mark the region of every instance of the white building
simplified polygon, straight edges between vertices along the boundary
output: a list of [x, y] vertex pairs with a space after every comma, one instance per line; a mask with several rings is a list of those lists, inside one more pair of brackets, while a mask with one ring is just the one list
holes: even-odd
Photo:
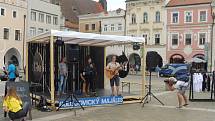
[[[79, 17], [79, 31], [82, 32], [87, 32], [110, 35], [118, 35], [125, 36], [126, 34], [126, 22], [125, 18], [126, 13], [125, 10], [121, 9], [117, 9], [117, 10], [99, 13], [95, 14], [91, 14], [81, 15]], [[114, 55], [121, 55], [123, 51], [129, 59], [131, 65], [139, 65], [140, 67], [141, 61], [140, 55], [139, 57], [140, 51], [138, 50], [133, 50], [133, 46], [131, 45], [117, 45], [115, 46], [107, 47], [106, 50], [106, 56], [109, 62], [113, 54]]]
[[101, 34], [112, 35], [125, 35], [125, 10], [121, 9], [117, 9], [117, 10], [106, 12], [108, 13], [103, 13], [101, 16]]
[[61, 7], [58, 5], [57, 5], [50, 3], [50, 0], [28, 0], [28, 17], [27, 32], [28, 30], [27, 36], [28, 38], [42, 33], [46, 31], [48, 31], [52, 29], [60, 30], [60, 28], [64, 23], [62, 18]]
[[[117, 9], [117, 10], [105, 12], [94, 14], [79, 15], [79, 31], [82, 32], [87, 32], [100, 34], [109, 35], [119, 35], [124, 36], [126, 35], [125, 16], [125, 10], [121, 9]], [[107, 47], [106, 50], [106, 56], [117, 55], [121, 55], [123, 50], [127, 54], [125, 55], [130, 56], [131, 53], [132, 55], [133, 50], [131, 46], [113, 46], [111, 47]]]
[[27, 0], [0, 0], [0, 42], [1, 40], [0, 49], [0, 68], [4, 67], [2, 66], [7, 66], [9, 60], [12, 60], [15, 64], [21, 68], [23, 67], [23, 45], [23, 41], [25, 38], [25, 29], [27, 10]]

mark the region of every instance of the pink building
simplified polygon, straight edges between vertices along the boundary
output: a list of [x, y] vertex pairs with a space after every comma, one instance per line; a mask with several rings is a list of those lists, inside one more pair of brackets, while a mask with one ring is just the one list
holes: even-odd
[[206, 46], [211, 42], [212, 24], [213, 20], [211, 14], [212, 9], [211, 6], [211, 0], [172, 0], [166, 5], [167, 11], [167, 59], [171, 63], [179, 63], [185, 61], [189, 61], [193, 58], [196, 57], [204, 59], [207, 59], [207, 50]]

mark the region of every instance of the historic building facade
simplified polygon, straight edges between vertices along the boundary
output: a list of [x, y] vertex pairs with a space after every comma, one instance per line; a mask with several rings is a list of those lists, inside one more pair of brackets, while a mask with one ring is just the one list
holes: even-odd
[[[165, 25], [166, 17], [165, 19], [166, 14], [165, 7], [165, 1], [163, 0], [127, 0], [126, 3], [126, 11], [127, 9], [126, 16], [126, 35], [131, 36], [133, 36], [144, 37], [146, 41], [146, 45], [147, 51], [155, 51], [162, 57], [163, 61], [163, 63], [166, 63], [166, 41], [165, 37], [166, 37], [165, 29]], [[139, 54], [139, 50], [135, 53]]]
[[180, 63], [186, 61], [188, 62], [192, 60], [192, 58], [197, 57], [205, 60], [209, 62], [210, 58], [209, 54], [209, 50], [211, 42], [212, 30], [212, 18], [211, 14], [212, 10], [211, 5], [211, 0], [202, 0], [194, 1], [190, 0], [185, 1], [177, 0], [171, 0], [167, 5], [166, 7], [167, 11], [167, 58], [168, 62], [173, 63]]
[[19, 67], [22, 68], [23, 66], [23, 42], [25, 38], [26, 26], [25, 28], [26, 23], [27, 9], [27, 0], [0, 0], [0, 42], [1, 40], [0, 49], [0, 68], [1, 68], [8, 65], [8, 61], [11, 60]]
[[[80, 32], [93, 33], [108, 35], [119, 35], [124, 36], [125, 34], [125, 10], [121, 9], [119, 9], [112, 11], [104, 12], [93, 14], [80, 15], [79, 18], [79, 30]], [[122, 50], [124, 50], [124, 46], [115, 46], [111, 47], [107, 47], [106, 50], [107, 50], [106, 53], [107, 56], [114, 55], [118, 55], [122, 54]]]
[[28, 21], [27, 26], [27, 38], [29, 38], [45, 32], [48, 31], [52, 30], [50, 29], [60, 30], [62, 25], [63, 27], [64, 25], [64, 20], [62, 16], [61, 9], [62, 8], [58, 5], [51, 3], [51, 1], [49, 0], [28, 0], [28, 13], [27, 17]]

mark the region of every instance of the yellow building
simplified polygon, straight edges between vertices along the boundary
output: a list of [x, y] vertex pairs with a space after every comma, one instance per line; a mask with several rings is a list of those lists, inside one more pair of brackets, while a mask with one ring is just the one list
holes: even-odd
[[131, 36], [141, 37], [145, 37], [147, 46], [146, 44], [147, 51], [156, 51], [162, 58], [165, 64], [166, 62], [166, 35], [165, 29], [166, 31], [165, 20], [166, 22], [165, 0], [134, 0], [127, 0], [126, 3], [126, 11], [127, 9], [126, 16], [126, 35]]
[[91, 14], [83, 15], [79, 16], [79, 31], [81, 32], [90, 33], [94, 33], [101, 34], [101, 21], [99, 17], [99, 15], [100, 17], [102, 13], [99, 13], [95, 14]]

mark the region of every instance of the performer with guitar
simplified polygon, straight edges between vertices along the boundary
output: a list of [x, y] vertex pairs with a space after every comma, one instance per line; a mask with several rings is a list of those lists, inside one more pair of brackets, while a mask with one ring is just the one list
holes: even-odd
[[112, 92], [112, 96], [115, 96], [115, 89], [114, 84], [116, 87], [116, 95], [118, 96], [122, 94], [119, 94], [119, 89], [120, 81], [119, 74], [119, 70], [121, 70], [121, 67], [119, 63], [117, 62], [116, 61], [116, 56], [114, 56], [113, 55], [112, 60], [107, 66], [105, 70], [106, 70], [106, 74], [109, 79], [110, 79], [110, 83]]

